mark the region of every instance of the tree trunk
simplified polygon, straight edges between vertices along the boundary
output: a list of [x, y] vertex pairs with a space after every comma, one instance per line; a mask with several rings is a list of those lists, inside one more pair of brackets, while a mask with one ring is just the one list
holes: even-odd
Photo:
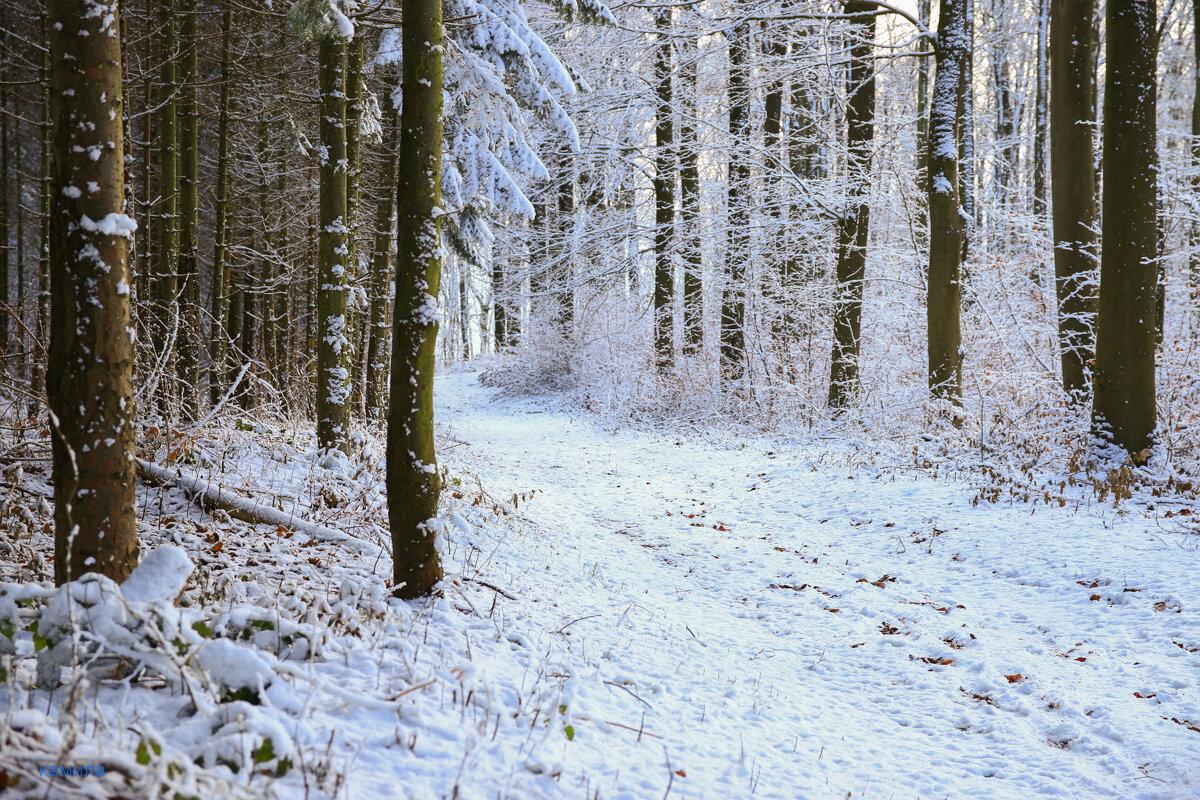
[[391, 390], [388, 424], [386, 487], [393, 544], [393, 591], [402, 599], [429, 595], [443, 574], [436, 542], [437, 509], [441, 486], [434, 445], [433, 406], [435, 351], [438, 328], [436, 307], [441, 275], [441, 222], [440, 213], [443, 133], [443, 43], [441, 0], [403, 0], [402, 63], [402, 105], [397, 210], [398, 232]]
[[962, 235], [963, 262], [967, 259], [973, 231], [978, 222], [976, 199], [975, 144], [974, 122], [975, 112], [973, 75], [974, 71], [974, 0], [959, 0], [964, 4], [963, 41], [963, 57], [960, 75], [958, 120], [960, 201], [965, 223]]
[[210, 287], [210, 307], [211, 321], [209, 357], [210, 361], [209, 376], [210, 401], [215, 407], [225, 390], [225, 376], [228, 340], [227, 320], [230, 282], [227, 243], [229, 207], [229, 129], [231, 98], [231, 75], [232, 7], [227, 5], [222, 18], [222, 43], [220, 105], [218, 123], [218, 144], [214, 244], [214, 254]]
[[317, 384], [316, 406], [318, 443], [322, 449], [347, 451], [349, 437], [350, 363], [350, 342], [347, 327], [347, 304], [349, 285], [348, 262], [346, 120], [345, 107], [345, 42], [328, 36], [319, 43], [320, 95], [320, 135], [323, 151], [320, 168], [320, 248], [318, 281]]
[[1096, 376], [1093, 415], [1093, 433], [1110, 439], [1141, 463], [1148, 457], [1156, 420], [1155, 370], [1156, 238], [1156, 54], [1157, 46], [1155, 5], [1141, 0], [1107, 0], [1106, 30], [1122, 33], [1108, 38], [1105, 79], [1101, 275], [1097, 322]]
[[117, 9], [98, 15], [89, 0], [49, 0], [52, 97], [54, 101], [50, 255], [53, 285], [51, 335], [47, 387], [51, 419], [55, 500], [55, 579], [58, 585], [95, 571], [121, 582], [133, 570], [138, 556], [135, 504], [133, 398], [132, 375], [134, 351], [129, 299], [132, 276], [128, 259], [135, 223], [125, 215], [120, 26]]
[[[40, 240], [38, 264], [38, 288], [35, 355], [31, 383], [30, 417], [36, 415], [35, 403], [39, 403], [45, 388], [45, 375], [50, 324], [50, 260], [52, 163], [51, 76], [49, 48], [43, 51], [41, 70], [42, 94], [41, 123], [40, 206]], [[49, 41], [48, 14], [43, 12], [41, 24], [44, 41]]]
[[960, 317], [961, 313], [961, 269], [964, 245], [964, 212], [959, 201], [958, 153], [956, 115], [966, 62], [965, 32], [966, 28], [965, 0], [941, 0], [940, 7], [935, 81], [930, 112], [929, 153], [929, 213], [930, 235], [927, 310], [928, 340], [928, 380], [933, 397], [960, 403], [962, 364]]
[[874, 3], [852, 0], [844, 5], [847, 15], [855, 15], [851, 27], [850, 60], [848, 74], [847, 132], [849, 196], [839, 224], [837, 270], [837, 291], [834, 311], [829, 404], [834, 409], [844, 408], [851, 401], [858, 382], [863, 288], [869, 231], [870, 160], [874, 130], [875, 94], [874, 42], [876, 23]]
[[[364, 82], [363, 72], [364, 42], [360, 35], [346, 43], [347, 62], [346, 73], [346, 113], [347, 203], [348, 291], [362, 275], [359, 238], [360, 223], [362, 155], [361, 126], [363, 110], [362, 98]], [[362, 413], [365, 402], [365, 375], [363, 358], [368, 333], [365, 329], [366, 323], [357, 303], [347, 303], [347, 326], [349, 347], [348, 362], [350, 370], [351, 402], [347, 413]]]
[[[11, 347], [10, 334], [10, 319], [12, 315], [10, 303], [10, 247], [11, 243], [10, 220], [10, 187], [9, 183], [10, 163], [9, 153], [11, 144], [9, 118], [11, 113], [9, 107], [10, 92], [7, 84], [11, 73], [6, 59], [4, 67], [0, 72], [0, 377], [6, 370]], [[9, 47], [6, 19], [0, 16], [0, 50], [7, 52]]]
[[1093, 138], [1094, 125], [1091, 71], [1093, 40], [1091, 23], [1093, 0], [1053, 0], [1051, 11], [1051, 152], [1054, 252], [1058, 309], [1058, 332], [1064, 390], [1074, 402], [1084, 402], [1090, 391], [1089, 373], [1094, 355], [1093, 323], [1096, 311], [1096, 201]]
[[[996, 115], [995, 142], [996, 156], [994, 170], [994, 201], [998, 210], [1002, 213], [1010, 206], [1013, 199], [1013, 180], [1015, 164], [1015, 127], [1013, 93], [1011, 83], [1011, 66], [1009, 60], [1009, 42], [1002, 40], [999, 35], [993, 39], [990, 56]], [[991, 8], [998, 34], [1005, 32], [1006, 19], [1002, 8], [997, 8], [996, 0], [993, 0]], [[996, 228], [1003, 229], [1004, 225], [1002, 221]], [[1000, 244], [1004, 244], [1002, 234]]]
[[[379, 186], [380, 198], [376, 208], [373, 256], [368, 286], [370, 325], [366, 362], [366, 415], [368, 419], [380, 419], [386, 408], [388, 325], [388, 286], [392, 276], [392, 256], [394, 241], [394, 222], [397, 178], [399, 121], [397, 111], [389, 98], [385, 103], [388, 110], [384, 125], [383, 160]], [[394, 80], [394, 73], [388, 73], [388, 81]]]
[[188, 420], [197, 420], [200, 406], [199, 381], [200, 317], [199, 312], [199, 127], [197, 100], [198, 60], [197, 13], [196, 0], [182, 0], [181, 57], [179, 124], [180, 171], [179, 180], [180, 233], [179, 272], [180, 283], [178, 296], [180, 327], [178, 341], [177, 375], [183, 416]]
[[670, 371], [674, 357], [674, 275], [671, 250], [674, 242], [676, 166], [672, 96], [672, 76], [673, 70], [671, 32], [672, 10], [669, 6], [656, 11], [655, 79], [656, 83], [656, 146], [654, 188], [655, 200], [655, 238], [654, 339], [657, 371], [665, 375]]
[[173, 412], [174, 382], [174, 343], [171, 336], [177, 327], [177, 303], [179, 240], [177, 213], [178, 201], [175, 24], [174, 0], [163, 0], [157, 15], [161, 38], [157, 49], [161, 64], [155, 101], [158, 105], [159, 172], [157, 213], [153, 217], [157, 224], [157, 252], [155, 256], [152, 288], [153, 308], [151, 312], [150, 329], [153, 357], [161, 360], [162, 371], [158, 388], [159, 410], [165, 418]]
[[[928, 188], [926, 184], [928, 147], [928, 111], [929, 58], [919, 58], [917, 68], [917, 180], [921, 193], [928, 194]], [[918, 16], [921, 23], [927, 28], [931, 23], [931, 0], [918, 0]], [[928, 52], [927, 40], [922, 39], [919, 44], [919, 52]]]
[[1051, 0], [1037, 0], [1037, 37], [1036, 86], [1033, 158], [1033, 210], [1036, 215], [1041, 216], [1047, 214], [1046, 158], [1047, 124], [1048, 120], [1047, 99], [1049, 88], [1048, 65], [1049, 58], [1048, 37], [1048, 29], [1050, 24]]
[[729, 34], [729, 145], [727, 195], [728, 224], [725, 284], [722, 297], [720, 365], [723, 379], [731, 384], [739, 382], [745, 374], [745, 307], [746, 291], [745, 271], [749, 260], [750, 176], [749, 108], [751, 96], [749, 88], [749, 23], [739, 22]]
[[506, 277], [503, 261], [499, 259], [494, 259], [492, 265], [492, 299], [493, 321], [492, 332], [497, 353], [503, 352], [512, 346], [514, 340], [510, 336], [511, 317], [506, 304], [507, 294]]
[[[1191, 164], [1193, 171], [1192, 191], [1194, 204], [1193, 215], [1197, 215], [1200, 210], [1200, 21], [1200, 0], [1193, 0], [1193, 87], [1194, 91], [1191, 122]], [[1200, 295], [1200, 220], [1192, 224], [1190, 239], [1192, 254], [1189, 261], [1189, 281], [1191, 298], [1194, 303]]]
[[[790, 349], [788, 345], [793, 335], [791, 321], [787, 312], [790, 307], [789, 285], [785, 238], [786, 228], [783, 218], [784, 201], [780, 188], [783, 172], [782, 144], [783, 138], [783, 107], [785, 82], [781, 79], [770, 83], [765, 96], [763, 124], [763, 203], [769, 219], [763, 242], [764, 249], [770, 254], [768, 268], [762, 271], [761, 288], [766, 312], [769, 316], [773, 341], [780, 358], [780, 368], [785, 372]], [[763, 35], [765, 39], [763, 50], [770, 60], [770, 68], [777, 69], [787, 56], [788, 47], [786, 38], [768, 24], [764, 24]]]
[[682, 88], [679, 138], [680, 178], [680, 214], [682, 226], [681, 250], [683, 263], [683, 354], [689, 356], [696, 356], [703, 345], [703, 297], [700, 207], [699, 148], [696, 131], [696, 105], [699, 49], [697, 40], [690, 40], [680, 67]]
[[461, 344], [461, 357], [464, 362], [469, 361], [472, 356], [471, 345], [469, 295], [469, 264], [463, 259], [454, 259], [458, 278], [457, 296], [459, 309], [458, 319]]

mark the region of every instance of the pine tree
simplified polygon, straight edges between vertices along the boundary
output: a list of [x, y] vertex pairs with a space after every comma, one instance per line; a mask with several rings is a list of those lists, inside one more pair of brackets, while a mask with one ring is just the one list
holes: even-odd
[[49, 0], [51, 85], [54, 102], [50, 253], [52, 297], [51, 336], [47, 382], [52, 437], [55, 502], [55, 581], [60, 584], [92, 571], [122, 581], [137, 563], [132, 372], [134, 347], [131, 323], [129, 250], [136, 225], [124, 213], [124, 170], [120, 20], [117, 12], [95, 14], [92, 0]]
[[436, 516], [441, 487], [434, 446], [433, 401], [435, 350], [438, 330], [437, 307], [441, 275], [441, 206], [443, 123], [443, 41], [441, 0], [403, 0], [402, 63], [402, 101], [397, 209], [398, 234], [390, 400], [387, 431], [387, 488], [389, 520], [393, 544], [393, 591], [404, 599], [428, 595], [443, 575], [436, 540]]

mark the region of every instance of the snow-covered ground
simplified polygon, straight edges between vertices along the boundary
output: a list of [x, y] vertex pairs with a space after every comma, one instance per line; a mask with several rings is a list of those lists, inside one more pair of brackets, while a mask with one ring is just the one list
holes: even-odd
[[[1199, 798], [1200, 777], [1200, 535], [1138, 507], [973, 504], [973, 491], [926, 475], [829, 458], [826, 445], [607, 429], [598, 421], [541, 401], [500, 399], [470, 371], [439, 378], [439, 415], [454, 507], [446, 516], [447, 579], [444, 597], [422, 604], [386, 603], [383, 583], [391, 566], [377, 548], [303, 542], [304, 536], [203, 516], [176, 491], [147, 497], [146, 545], [175, 541], [199, 562], [182, 620], [200, 616], [231, 644], [200, 636], [184, 641], [181, 685], [92, 680], [73, 713], [109, 716], [104, 730], [72, 725], [20, 667], [0, 695], [0, 766], [7, 745], [72, 756], [127, 749], [126, 780], [141, 793], [181, 780], [215, 794], [384, 798], [1000, 798]], [[318, 521], [372, 541], [382, 500], [377, 463], [340, 477], [340, 490], [303, 458], [278, 458], [256, 450], [249, 482], [300, 498], [317, 483], [358, 514], [356, 523], [325, 510]], [[168, 774], [172, 755], [205, 755], [204, 767]], [[228, 744], [224, 762], [252, 766], [233, 774], [198, 730]], [[256, 703], [230, 697], [238, 682], [261, 689]], [[208, 476], [235, 485], [237, 464]], [[67, 785], [43, 778], [34, 797]], [[85, 792], [102, 784], [87, 777], [70, 783]], [[49, 727], [73, 731], [75, 751]], [[158, 750], [134, 757], [143, 737]], [[33, 644], [18, 635], [18, 654]]]

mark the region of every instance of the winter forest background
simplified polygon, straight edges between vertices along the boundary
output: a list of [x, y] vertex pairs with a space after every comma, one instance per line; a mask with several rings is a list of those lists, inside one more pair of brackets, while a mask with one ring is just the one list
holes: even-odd
[[[9, 0], [0, 7], [0, 796], [394, 796], [398, 780], [414, 797], [868, 796], [874, 774], [899, 796], [1131, 796], [1133, 781], [1148, 781], [1147, 797], [1198, 797], [1195, 481], [1200, 477], [1200, 0]], [[707, 702], [659, 719], [646, 694], [677, 689], [671, 667], [632, 655], [611, 675], [565, 641], [600, 617], [595, 648], [618, 663], [631, 608], [674, 579], [637, 565], [659, 549], [665, 565], [702, 552], [731, 573], [712, 579], [713, 609], [765, 592], [828, 613], [722, 644], [685, 687], [698, 694], [745, 670], [753, 636], [775, 643], [778, 673], [757, 674], [773, 698], [797, 668], [821, 673], [849, 695], [891, 691], [860, 677], [852, 649], [821, 667], [802, 631], [932, 646], [895, 663], [878, 656], [880, 679], [929, 692], [931, 768], [872, 771], [911, 745], [849, 711], [836, 730], [876, 732], [882, 751], [858, 766], [796, 765], [800, 735], [745, 745], [732, 765]], [[996, 603], [996, 613], [962, 623], [1005, 631], [976, 678], [928, 688], [924, 673], [952, 675], [979, 640], [940, 620]], [[1014, 587], [1040, 584], [1083, 605], [1049, 613], [1043, 649], [1021, 627], [1040, 601]], [[695, 619], [647, 610], [677, 651], [696, 647]], [[725, 726], [776, 732], [771, 702], [751, 700]], [[577, 733], [592, 724], [621, 743], [570, 755]], [[1059, 695], [1083, 679], [1050, 675], [1064, 662], [1089, 666], [1097, 686]], [[582, 574], [562, 574], [562, 548], [593, 553]], [[943, 534], [984, 524], [995, 537], [943, 545]], [[779, 560], [798, 556], [819, 578], [792, 579]], [[1084, 710], [1088, 694], [1120, 687], [1120, 702]], [[957, 753], [953, 730], [979, 734], [978, 752]], [[1118, 662], [1119, 641], [1131, 637], [1151, 648]], [[981, 720], [1016, 708], [1018, 732]], [[579, 539], [585, 527], [620, 528], [618, 539]], [[1000, 767], [967, 769], [1001, 743]], [[836, 488], [835, 481], [879, 483], [878, 494]], [[860, 548], [832, 567], [826, 549]], [[957, 510], [930, 517], [930, 497]]]

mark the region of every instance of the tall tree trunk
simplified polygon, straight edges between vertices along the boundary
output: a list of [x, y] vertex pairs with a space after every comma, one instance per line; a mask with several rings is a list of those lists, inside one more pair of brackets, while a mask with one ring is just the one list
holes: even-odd
[[728, 121], [730, 138], [729, 143], [727, 198], [728, 223], [725, 284], [722, 297], [720, 365], [723, 379], [731, 384], [739, 382], [744, 375], [746, 366], [745, 335], [746, 270], [750, 255], [749, 223], [750, 213], [749, 109], [751, 94], [749, 88], [749, 22], [739, 22], [729, 34], [729, 58], [730, 64], [728, 81], [729, 103]]
[[672, 266], [672, 247], [674, 243], [676, 168], [672, 95], [672, 8], [668, 6], [656, 11], [655, 77], [656, 83], [656, 146], [654, 188], [655, 198], [655, 238], [654, 339], [657, 371], [661, 374], [669, 373], [674, 359], [674, 272]]
[[699, 353], [703, 343], [703, 296], [700, 218], [700, 196], [699, 147], [696, 130], [696, 102], [699, 49], [697, 40], [690, 40], [680, 66], [681, 88], [681, 104], [679, 146], [681, 246], [683, 265], [683, 354], [692, 357]]
[[1051, 0], [1037, 0], [1037, 28], [1036, 85], [1033, 158], [1033, 209], [1035, 214], [1040, 216], [1047, 213], [1046, 156], [1045, 150], [1048, 132], [1048, 111], [1047, 100], [1049, 89], [1048, 64], [1049, 58], [1048, 33], [1050, 22]]
[[[763, 246], [770, 255], [770, 267], [762, 271], [761, 288], [775, 345], [780, 355], [780, 365], [785, 372], [789, 349], [788, 344], [793, 334], [787, 312], [791, 304], [787, 279], [786, 230], [783, 218], [784, 201], [780, 189], [783, 172], [782, 144], [783, 138], [783, 109], [785, 82], [781, 79], [770, 83], [765, 96], [763, 124], [763, 146], [764, 150], [763, 183], [764, 205], [770, 221], [765, 231]], [[788, 46], [786, 38], [767, 24], [763, 24], [764, 52], [770, 59], [770, 68], [777, 70], [787, 56]]]
[[196, 0], [181, 0], [181, 55], [182, 73], [180, 77], [179, 134], [180, 163], [179, 186], [180, 234], [179, 273], [180, 283], [178, 296], [180, 326], [179, 330], [177, 372], [182, 412], [187, 420], [197, 420], [200, 406], [199, 371], [200, 327], [199, 302], [199, 129], [197, 98], [198, 65], [197, 8]]
[[224, 10], [222, 22], [221, 78], [218, 125], [218, 143], [214, 243], [214, 255], [210, 284], [210, 309], [211, 321], [209, 357], [210, 361], [209, 376], [210, 401], [215, 407], [225, 390], [225, 375], [228, 341], [227, 319], [229, 300], [229, 269], [227, 243], [229, 207], [229, 129], [231, 98], [231, 77], [232, 5]]
[[163, 363], [158, 390], [159, 408], [164, 417], [173, 412], [174, 384], [174, 343], [171, 336], [178, 326], [177, 304], [179, 241], [177, 210], [178, 199], [176, 77], [175, 0], [162, 0], [158, 13], [158, 22], [161, 38], [157, 48], [161, 64], [155, 101], [158, 106], [159, 169], [158, 208], [153, 218], [157, 224], [157, 251], [155, 255], [152, 287], [153, 309], [151, 313], [150, 328], [153, 355]]
[[121, 581], [137, 563], [132, 372], [134, 352], [129, 299], [132, 276], [128, 259], [135, 223], [125, 215], [120, 26], [115, 4], [109, 13], [96, 14], [92, 0], [49, 0], [53, 128], [53, 171], [51, 211], [52, 324], [47, 387], [51, 419], [55, 505], [55, 579], [58, 585], [93, 571]]
[[493, 321], [492, 332], [497, 353], [503, 352], [512, 346], [514, 340], [510, 336], [510, 323], [511, 317], [506, 303], [507, 297], [507, 278], [502, 259], [493, 259], [491, 279], [492, 283], [492, 299]]
[[940, 5], [935, 82], [930, 112], [929, 167], [929, 204], [930, 236], [927, 307], [928, 344], [928, 380], [933, 397], [961, 403], [962, 354], [961, 349], [961, 269], [964, 246], [964, 213], [959, 200], [958, 154], [956, 115], [966, 62], [965, 26], [966, 22], [966, 0], [941, 0]]
[[974, 90], [974, 0], [961, 0], [964, 6], [963, 31], [963, 61], [960, 75], [958, 124], [960, 201], [965, 221], [962, 238], [963, 262], [967, 259], [971, 242], [971, 236], [978, 222], [976, 198], [975, 142], [974, 121], [975, 113]]
[[[1015, 153], [1015, 132], [1014, 107], [1009, 56], [1009, 43], [997, 35], [993, 40], [990, 57], [996, 114], [995, 141], [996, 156], [994, 172], [994, 195], [997, 208], [1002, 212], [1010, 206], [1012, 200]], [[997, 8], [996, 0], [992, 1], [992, 13], [998, 34], [1004, 34], [1007, 20], [1002, 7]], [[1004, 227], [1002, 222], [998, 227]]]
[[345, 42], [328, 36], [319, 43], [320, 95], [320, 136], [323, 150], [320, 168], [320, 249], [318, 282], [317, 383], [316, 409], [319, 446], [323, 449], [336, 449], [348, 453], [350, 384], [350, 341], [347, 326], [348, 270], [347, 181], [345, 74]]
[[1106, 30], [1122, 34], [1108, 37], [1105, 77], [1101, 275], [1097, 322], [1096, 382], [1093, 409], [1093, 431], [1111, 440], [1140, 462], [1147, 457], [1156, 421], [1155, 367], [1156, 241], [1156, 54], [1157, 46], [1155, 5], [1141, 0], [1107, 0]]
[[[1191, 123], [1191, 165], [1193, 172], [1192, 188], [1193, 216], [1200, 215], [1200, 0], [1193, 0], [1193, 99]], [[1192, 223], [1190, 239], [1192, 253], [1189, 262], [1189, 281], [1191, 298], [1194, 303], [1200, 295], [1200, 220]]]
[[443, 41], [441, 0], [403, 0], [402, 65], [402, 107], [397, 212], [398, 232], [391, 390], [388, 424], [386, 487], [393, 544], [393, 591], [403, 599], [429, 595], [443, 574], [436, 542], [436, 515], [441, 486], [434, 445], [433, 406], [435, 351], [438, 328], [436, 306], [441, 275], [441, 219], [440, 214], [443, 129]]
[[[928, 119], [929, 70], [930, 58], [921, 57], [917, 63], [917, 116], [916, 120], [917, 138], [917, 175], [918, 185], [922, 193], [928, 194], [928, 187], [924, 184], [927, 175], [928, 137]], [[931, 0], [918, 0], [918, 19], [927, 29], [931, 23]], [[919, 52], [928, 52], [928, 43], [926, 39], [922, 39], [919, 44]]]
[[469, 296], [469, 264], [463, 259], [455, 259], [458, 276], [459, 331], [461, 343], [461, 355], [464, 362], [469, 361], [472, 355], [471, 346]]
[[[363, 68], [364, 42], [360, 35], [347, 42], [346, 97], [347, 209], [348, 245], [349, 253], [347, 263], [349, 286], [354, 286], [362, 275], [359, 238], [360, 223], [362, 155], [361, 126], [363, 111], [362, 99], [364, 82]], [[365, 406], [365, 375], [363, 358], [368, 334], [363, 317], [357, 303], [347, 303], [347, 328], [351, 351], [348, 357], [350, 370], [351, 400], [348, 413], [362, 413]]]
[[145, 332], [153, 329], [154, 309], [154, 299], [151, 288], [154, 271], [152, 235], [155, 231], [151, 221], [154, 204], [153, 192], [154, 182], [154, 127], [157, 123], [156, 115], [151, 113], [156, 103], [154, 77], [152, 72], [147, 70], [144, 75], [142, 96], [143, 100], [143, 140], [141, 144], [142, 188], [139, 212], [139, 229], [135, 237], [136, 253], [136, 301], [132, 305], [139, 331]]
[[[388, 287], [392, 272], [392, 259], [397, 176], [399, 123], [397, 110], [389, 99], [385, 101], [388, 110], [384, 125], [383, 158], [379, 186], [379, 201], [376, 206], [373, 256], [368, 285], [368, 295], [370, 323], [366, 362], [366, 415], [368, 419], [378, 419], [386, 408], [388, 325]], [[388, 80], [394, 82], [394, 75], [389, 73]]]
[[[40, 240], [38, 264], [38, 288], [35, 355], [31, 383], [30, 417], [37, 414], [35, 404], [39, 403], [45, 388], [45, 375], [50, 325], [50, 247], [51, 225], [52, 150], [53, 146], [51, 112], [52, 105], [51, 86], [51, 71], [49, 47], [43, 51], [41, 70], [42, 106], [41, 110], [40, 219]], [[49, 42], [48, 12], [44, 12], [41, 19], [43, 41]]]
[[[11, 318], [12, 314], [10, 302], [10, 249], [11, 243], [10, 216], [10, 148], [12, 143], [10, 135], [10, 91], [7, 85], [11, 72], [6, 58], [5, 66], [0, 72], [0, 375], [4, 374], [8, 366], [8, 356], [12, 348], [10, 338]], [[0, 20], [0, 49], [8, 53], [7, 13]]]
[[876, 19], [874, 3], [852, 0], [845, 5], [845, 12], [853, 17], [850, 35], [850, 60], [848, 72], [847, 134], [849, 189], [846, 207], [839, 222], [837, 270], [837, 292], [834, 312], [829, 405], [836, 409], [845, 407], [851, 401], [858, 382], [863, 288], [869, 232], [869, 214], [870, 160], [874, 130], [875, 92], [874, 44]]
[[[258, 210], [256, 245], [258, 256], [255, 261], [256, 271], [254, 280], [255, 290], [251, 302], [261, 336], [255, 343], [260, 347], [261, 361], [265, 369], [264, 378], [279, 391], [282, 387], [278, 379], [275, 346], [274, 296], [277, 290], [277, 254], [274, 249], [274, 232], [277, 225], [269, 178], [277, 169], [270, 146], [270, 132], [269, 109], [264, 99], [259, 104], [257, 125], [257, 173], [255, 177], [257, 188]], [[258, 74], [263, 74], [263, 63], [261, 57], [258, 61]], [[255, 330], [249, 327], [244, 330]]]
[[1058, 308], [1058, 332], [1064, 390], [1074, 402], [1084, 402], [1090, 391], [1089, 373], [1094, 354], [1093, 324], [1096, 311], [1096, 198], [1093, 142], [1094, 106], [1090, 76], [1092, 60], [1092, 0], [1053, 0], [1051, 8], [1051, 152], [1054, 254]]

